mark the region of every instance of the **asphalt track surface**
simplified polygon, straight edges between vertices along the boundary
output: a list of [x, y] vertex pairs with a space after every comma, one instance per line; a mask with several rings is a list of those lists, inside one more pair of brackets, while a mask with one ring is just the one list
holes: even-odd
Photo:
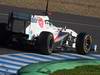
[[[53, 54], [48, 56], [32, 53], [32, 54], [22, 51], [19, 49], [20, 50], [9, 49], [1, 47], [0, 50], [0, 63], [2, 67], [2, 63], [5, 63], [6, 67], [9, 73], [10, 72], [17, 72], [15, 71], [19, 69], [19, 68], [28, 64], [33, 63], [33, 61], [37, 63], [37, 61], [47, 61], [47, 60], [47, 58], [49, 62], [51, 60], [60, 60], [75, 59], [85, 59], [83, 58], [88, 59], [86, 58], [91, 59], [100, 59], [100, 55], [94, 54], [86, 55], [87, 56], [81, 55], [68, 53], [66, 54], [62, 53], [64, 54]], [[95, 43], [99, 46], [98, 47], [97, 53], [99, 54], [100, 52], [100, 39], [99, 41], [100, 35], [99, 36], [100, 30], [100, 19], [98, 18], [89, 17], [85, 17], [77, 15], [66, 14], [58, 13], [50, 12], [53, 14], [50, 17], [52, 22], [57, 26], [65, 27], [63, 26], [65, 26], [70, 29], [70, 28], [74, 30], [79, 33], [80, 32], [86, 32], [92, 35], [94, 38]], [[44, 11], [36, 11], [38, 12], [28, 9], [26, 9], [13, 7], [0, 5], [0, 22], [7, 22], [8, 16], [7, 14], [11, 11], [14, 10], [12, 11], [19, 12], [28, 13], [41, 14], [39, 13]], [[18, 24], [16, 28], [15, 26], [15, 30], [22, 30], [23, 26], [21, 23], [15, 23]], [[1, 69], [0, 71], [4, 71], [4, 73], [6, 69], [2, 68], [0, 68]], [[14, 71], [11, 69], [15, 68]], [[19, 62], [17, 65], [16, 62]], [[24, 61], [26, 62], [22, 62], [22, 60]], [[50, 58], [49, 60], [48, 58], [49, 58]], [[23, 63], [25, 64], [22, 64]]]

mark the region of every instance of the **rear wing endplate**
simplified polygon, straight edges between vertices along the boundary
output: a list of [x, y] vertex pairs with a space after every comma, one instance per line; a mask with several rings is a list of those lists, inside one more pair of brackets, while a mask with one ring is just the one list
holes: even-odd
[[10, 12], [8, 16], [8, 27], [10, 31], [13, 31], [14, 21], [16, 20], [23, 21], [24, 25], [24, 34], [25, 32], [26, 23], [31, 20], [31, 14], [21, 13], [14, 12]]
[[30, 21], [31, 19], [31, 14], [25, 13], [12, 12], [10, 12], [9, 15], [9, 19], [17, 20]]

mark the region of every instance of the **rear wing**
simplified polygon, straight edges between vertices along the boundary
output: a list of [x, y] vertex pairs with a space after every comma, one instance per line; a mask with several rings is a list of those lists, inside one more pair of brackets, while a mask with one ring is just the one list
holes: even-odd
[[26, 21], [30, 21], [31, 19], [31, 14], [25, 13], [14, 12], [10, 12], [8, 18], [8, 19], [19, 20]]
[[[12, 12], [10, 12], [8, 16], [8, 27], [11, 32], [13, 29], [15, 19], [16, 20], [23, 21], [24, 25], [24, 28], [26, 27], [26, 23], [30, 21], [31, 19], [31, 14], [25, 13]], [[24, 30], [25, 30], [26, 29], [24, 29]]]

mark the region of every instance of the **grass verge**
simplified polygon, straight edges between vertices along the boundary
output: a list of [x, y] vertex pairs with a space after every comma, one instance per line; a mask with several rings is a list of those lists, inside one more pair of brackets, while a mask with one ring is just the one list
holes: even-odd
[[65, 69], [56, 71], [49, 75], [100, 75], [100, 65], [86, 65], [84, 66], [78, 66], [73, 69], [68, 69], [70, 70]]

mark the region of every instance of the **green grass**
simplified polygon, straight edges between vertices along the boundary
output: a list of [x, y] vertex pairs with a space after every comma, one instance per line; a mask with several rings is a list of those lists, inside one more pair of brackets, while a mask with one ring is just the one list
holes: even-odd
[[31, 64], [21, 68], [19, 71], [19, 74], [22, 75], [100, 75], [100, 61], [98, 60], [78, 60], [74, 61], [61, 61], [47, 62], [43, 63]]
[[56, 71], [49, 75], [100, 75], [100, 65], [86, 65], [84, 66], [79, 66], [73, 69], [68, 69], [70, 70], [65, 69]]

